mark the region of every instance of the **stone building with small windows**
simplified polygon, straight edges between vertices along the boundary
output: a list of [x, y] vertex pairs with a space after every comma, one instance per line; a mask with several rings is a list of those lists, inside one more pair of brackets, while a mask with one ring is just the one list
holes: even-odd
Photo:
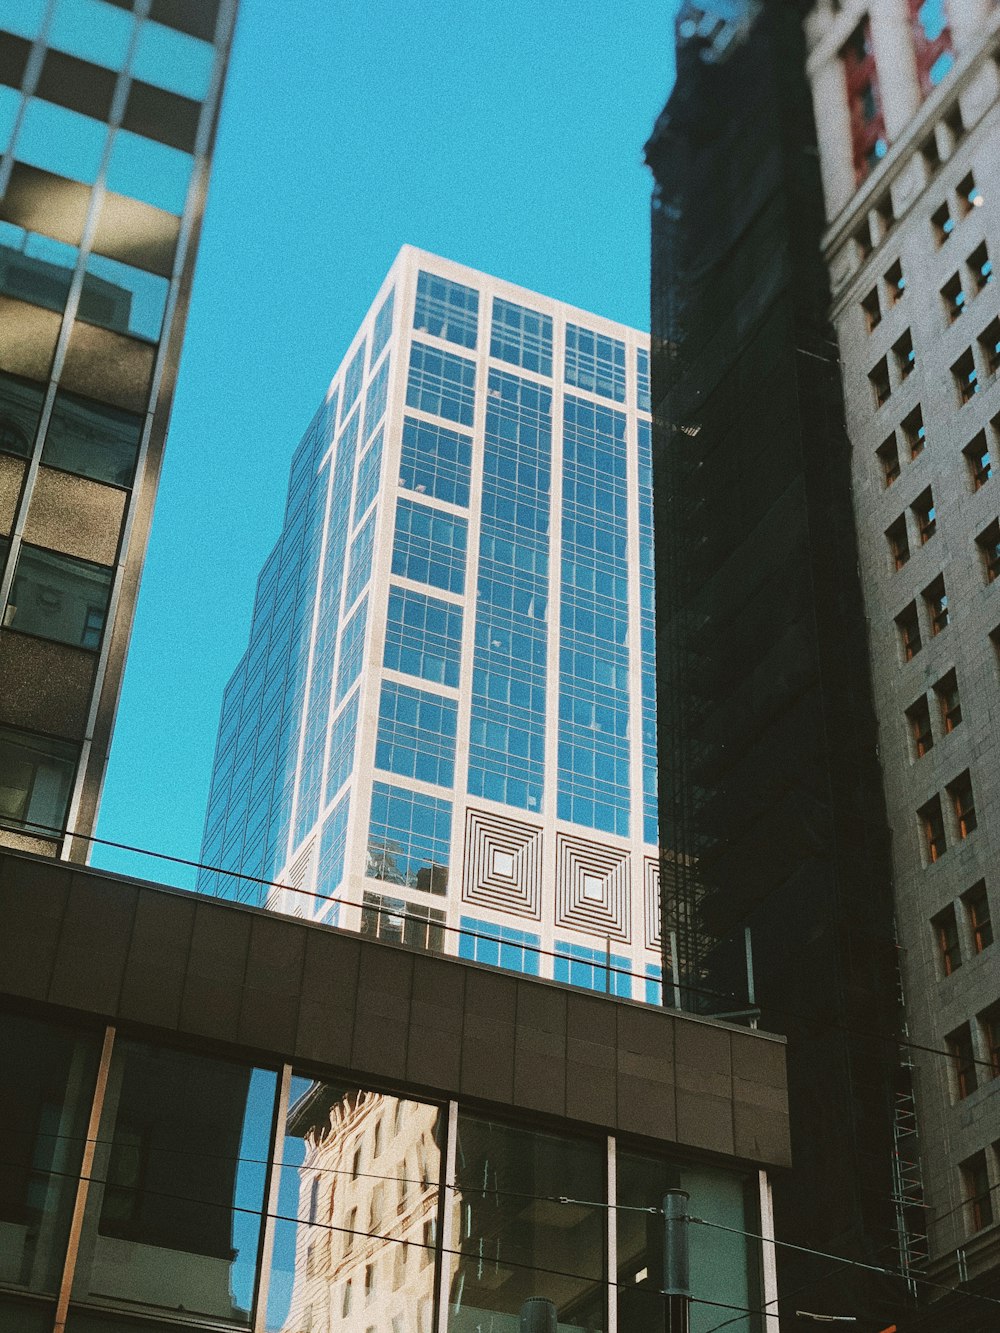
[[1000, 910], [1000, 498], [994, 473], [1000, 437], [1000, 301], [994, 273], [1000, 242], [1000, 9], [986, 0], [950, 0], [919, 4], [900, 0], [817, 4], [806, 19], [809, 76], [814, 99], [827, 223], [821, 246], [829, 269], [852, 455], [852, 479], [886, 799], [891, 827], [899, 951], [909, 1036], [918, 1044], [951, 1051], [951, 1061], [917, 1051], [911, 1055], [923, 1196], [916, 1171], [903, 1195], [922, 1205], [914, 1243], [927, 1254], [930, 1275], [951, 1284], [1000, 1270], [1000, 1125], [996, 1109], [1000, 1072], [1000, 972], [991, 920]]
[[153, 508], [180, 351], [222, 88], [234, 24], [236, 0], [0, 0], [0, 843], [44, 854], [85, 858], [99, 799]]

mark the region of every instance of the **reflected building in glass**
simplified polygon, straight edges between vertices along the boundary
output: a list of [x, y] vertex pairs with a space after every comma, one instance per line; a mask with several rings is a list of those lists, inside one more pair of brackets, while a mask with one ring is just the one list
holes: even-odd
[[[270, 907], [636, 998], [658, 1000], [660, 980], [651, 559], [650, 436], [647, 335], [404, 246], [293, 458], [283, 531], [260, 575], [249, 646], [225, 692], [202, 855], [205, 864], [288, 886], [266, 898]], [[245, 897], [253, 882], [208, 870], [200, 888]]]
[[[43, 854], [85, 858], [96, 814], [158, 480], [189, 295], [223, 80], [233, 29], [237, 0], [0, 0], [0, 843]], [[83, 834], [76, 844], [62, 833]]]

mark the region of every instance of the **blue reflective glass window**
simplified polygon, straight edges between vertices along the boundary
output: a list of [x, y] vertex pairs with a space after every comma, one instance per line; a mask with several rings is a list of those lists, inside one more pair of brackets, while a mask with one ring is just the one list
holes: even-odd
[[338, 667], [336, 699], [338, 704], [356, 680], [361, 671], [367, 622], [367, 595], [361, 602], [345, 626], [341, 635], [340, 656]]
[[662, 981], [662, 969], [654, 965], [647, 965], [645, 969], [646, 976], [645, 987], [645, 993], [646, 1003], [652, 1005], [661, 1005], [663, 992]]
[[37, 99], [30, 99], [15, 146], [16, 158], [39, 168], [87, 184], [93, 184], [97, 177], [107, 133], [107, 124], [63, 107]]
[[406, 416], [404, 422], [399, 480], [402, 488], [433, 496], [463, 507], [468, 507], [471, 475], [472, 439], [449, 429]]
[[451, 516], [401, 498], [397, 504], [396, 527], [392, 557], [392, 573], [456, 593], [464, 592], [467, 536], [467, 523], [465, 519]]
[[168, 279], [93, 253], [88, 260], [78, 313], [80, 319], [118, 332], [127, 333], [155, 342], [160, 336], [169, 286]]
[[539, 975], [539, 961], [540, 935], [464, 916], [460, 919], [462, 930], [459, 937], [459, 956], [465, 959], [535, 976]]
[[356, 351], [345, 373], [343, 384], [342, 411], [342, 418], [346, 418], [360, 393], [363, 381], [366, 347], [364, 340]]
[[135, 78], [197, 101], [203, 101], [208, 93], [214, 56], [212, 44], [147, 19], [142, 25], [132, 72]]
[[552, 321], [550, 317], [496, 297], [493, 304], [490, 353], [493, 357], [550, 377], [552, 371]]
[[929, 42], [937, 40], [944, 31], [948, 24], [945, 0], [927, 0], [917, 9], [917, 20], [922, 30], [924, 38]]
[[329, 896], [334, 894], [342, 882], [345, 862], [347, 829], [350, 804], [350, 792], [347, 792], [323, 823], [317, 887], [319, 893]]
[[10, 146], [17, 117], [20, 109], [21, 95], [19, 91], [4, 84], [0, 84], [0, 155], [7, 151]]
[[378, 492], [381, 473], [383, 432], [379, 430], [359, 462], [357, 472], [356, 492], [354, 506], [355, 522], [359, 521], [365, 514], [375, 499]]
[[386, 407], [391, 357], [387, 356], [370, 382], [365, 395], [364, 420], [364, 435], [367, 440], [383, 417]]
[[419, 271], [414, 320], [414, 330], [427, 333], [473, 350], [476, 345], [479, 297], [477, 290], [426, 272]]
[[632, 992], [631, 961], [627, 956], [612, 954], [610, 976], [607, 967], [607, 951], [556, 940], [553, 979], [572, 985], [613, 994], [620, 998], [631, 998]]
[[99, 0], [58, 0], [53, 21], [47, 35], [49, 45], [92, 63], [117, 70], [124, 66], [133, 29], [134, 17], [123, 9]]
[[366, 874], [370, 877], [435, 893], [446, 893], [450, 852], [452, 806], [450, 800], [434, 797], [382, 782], [373, 783], [369, 827]]
[[341, 788], [353, 769], [357, 726], [359, 691], [355, 692], [334, 719], [331, 729], [329, 754], [325, 788], [325, 800], [329, 801]]
[[385, 681], [382, 686], [375, 754], [376, 768], [449, 788], [454, 782], [455, 742], [457, 723], [457, 701], [395, 682]]
[[115, 135], [108, 170], [108, 188], [117, 193], [136, 199], [177, 215], [183, 212], [194, 163], [192, 156], [169, 146], [119, 128]]
[[650, 362], [648, 349], [637, 348], [637, 406], [640, 411], [651, 412], [650, 374]]
[[78, 255], [75, 247], [24, 230], [9, 223], [0, 221], [0, 291], [9, 296], [61, 312], [65, 305]]
[[47, 6], [47, 0], [0, 0], [0, 28], [31, 40], [37, 37], [41, 29]]
[[411, 351], [406, 400], [407, 406], [471, 427], [474, 420], [475, 392], [475, 363], [463, 357], [435, 349], [414, 341]]
[[941, 53], [931, 66], [928, 72], [928, 78], [932, 87], [941, 83], [954, 66], [955, 60], [954, 54], [949, 50]]
[[375, 318], [372, 336], [371, 358], [374, 363], [389, 340], [392, 330], [394, 306], [394, 291], [390, 290]]
[[620, 340], [568, 323], [566, 329], [565, 377], [567, 383], [618, 402], [625, 400], [625, 345]]
[[369, 516], [354, 538], [351, 549], [345, 596], [345, 610], [352, 606], [370, 579], [375, 535], [375, 526], [378, 512], [377, 508], [372, 510]]
[[413, 590], [392, 586], [389, 594], [384, 658], [384, 665], [388, 668], [418, 677], [455, 687], [459, 685], [461, 659], [463, 611], [461, 607]]

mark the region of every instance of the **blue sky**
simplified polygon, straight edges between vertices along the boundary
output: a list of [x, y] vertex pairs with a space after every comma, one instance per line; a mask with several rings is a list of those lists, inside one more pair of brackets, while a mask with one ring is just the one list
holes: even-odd
[[[401, 244], [410, 243], [625, 323], [648, 328], [649, 181], [641, 149], [672, 82], [672, 0], [312, 0], [242, 0], [170, 434], [98, 831], [105, 838], [192, 859], [199, 850], [222, 689], [246, 643], [256, 575], [279, 530], [290, 455]], [[96, 848], [93, 860], [102, 866], [185, 885], [191, 880], [175, 867]]]

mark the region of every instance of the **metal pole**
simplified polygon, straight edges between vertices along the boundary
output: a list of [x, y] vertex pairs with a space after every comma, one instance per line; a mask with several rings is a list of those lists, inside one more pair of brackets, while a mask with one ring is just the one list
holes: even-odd
[[556, 1307], [551, 1301], [543, 1298], [529, 1298], [522, 1306], [520, 1316], [520, 1333], [558, 1333], [558, 1319]]
[[672, 1189], [665, 1194], [663, 1202], [664, 1222], [664, 1267], [665, 1327], [666, 1333], [689, 1333], [690, 1321], [691, 1287], [690, 1283], [688, 1193], [680, 1189]]

